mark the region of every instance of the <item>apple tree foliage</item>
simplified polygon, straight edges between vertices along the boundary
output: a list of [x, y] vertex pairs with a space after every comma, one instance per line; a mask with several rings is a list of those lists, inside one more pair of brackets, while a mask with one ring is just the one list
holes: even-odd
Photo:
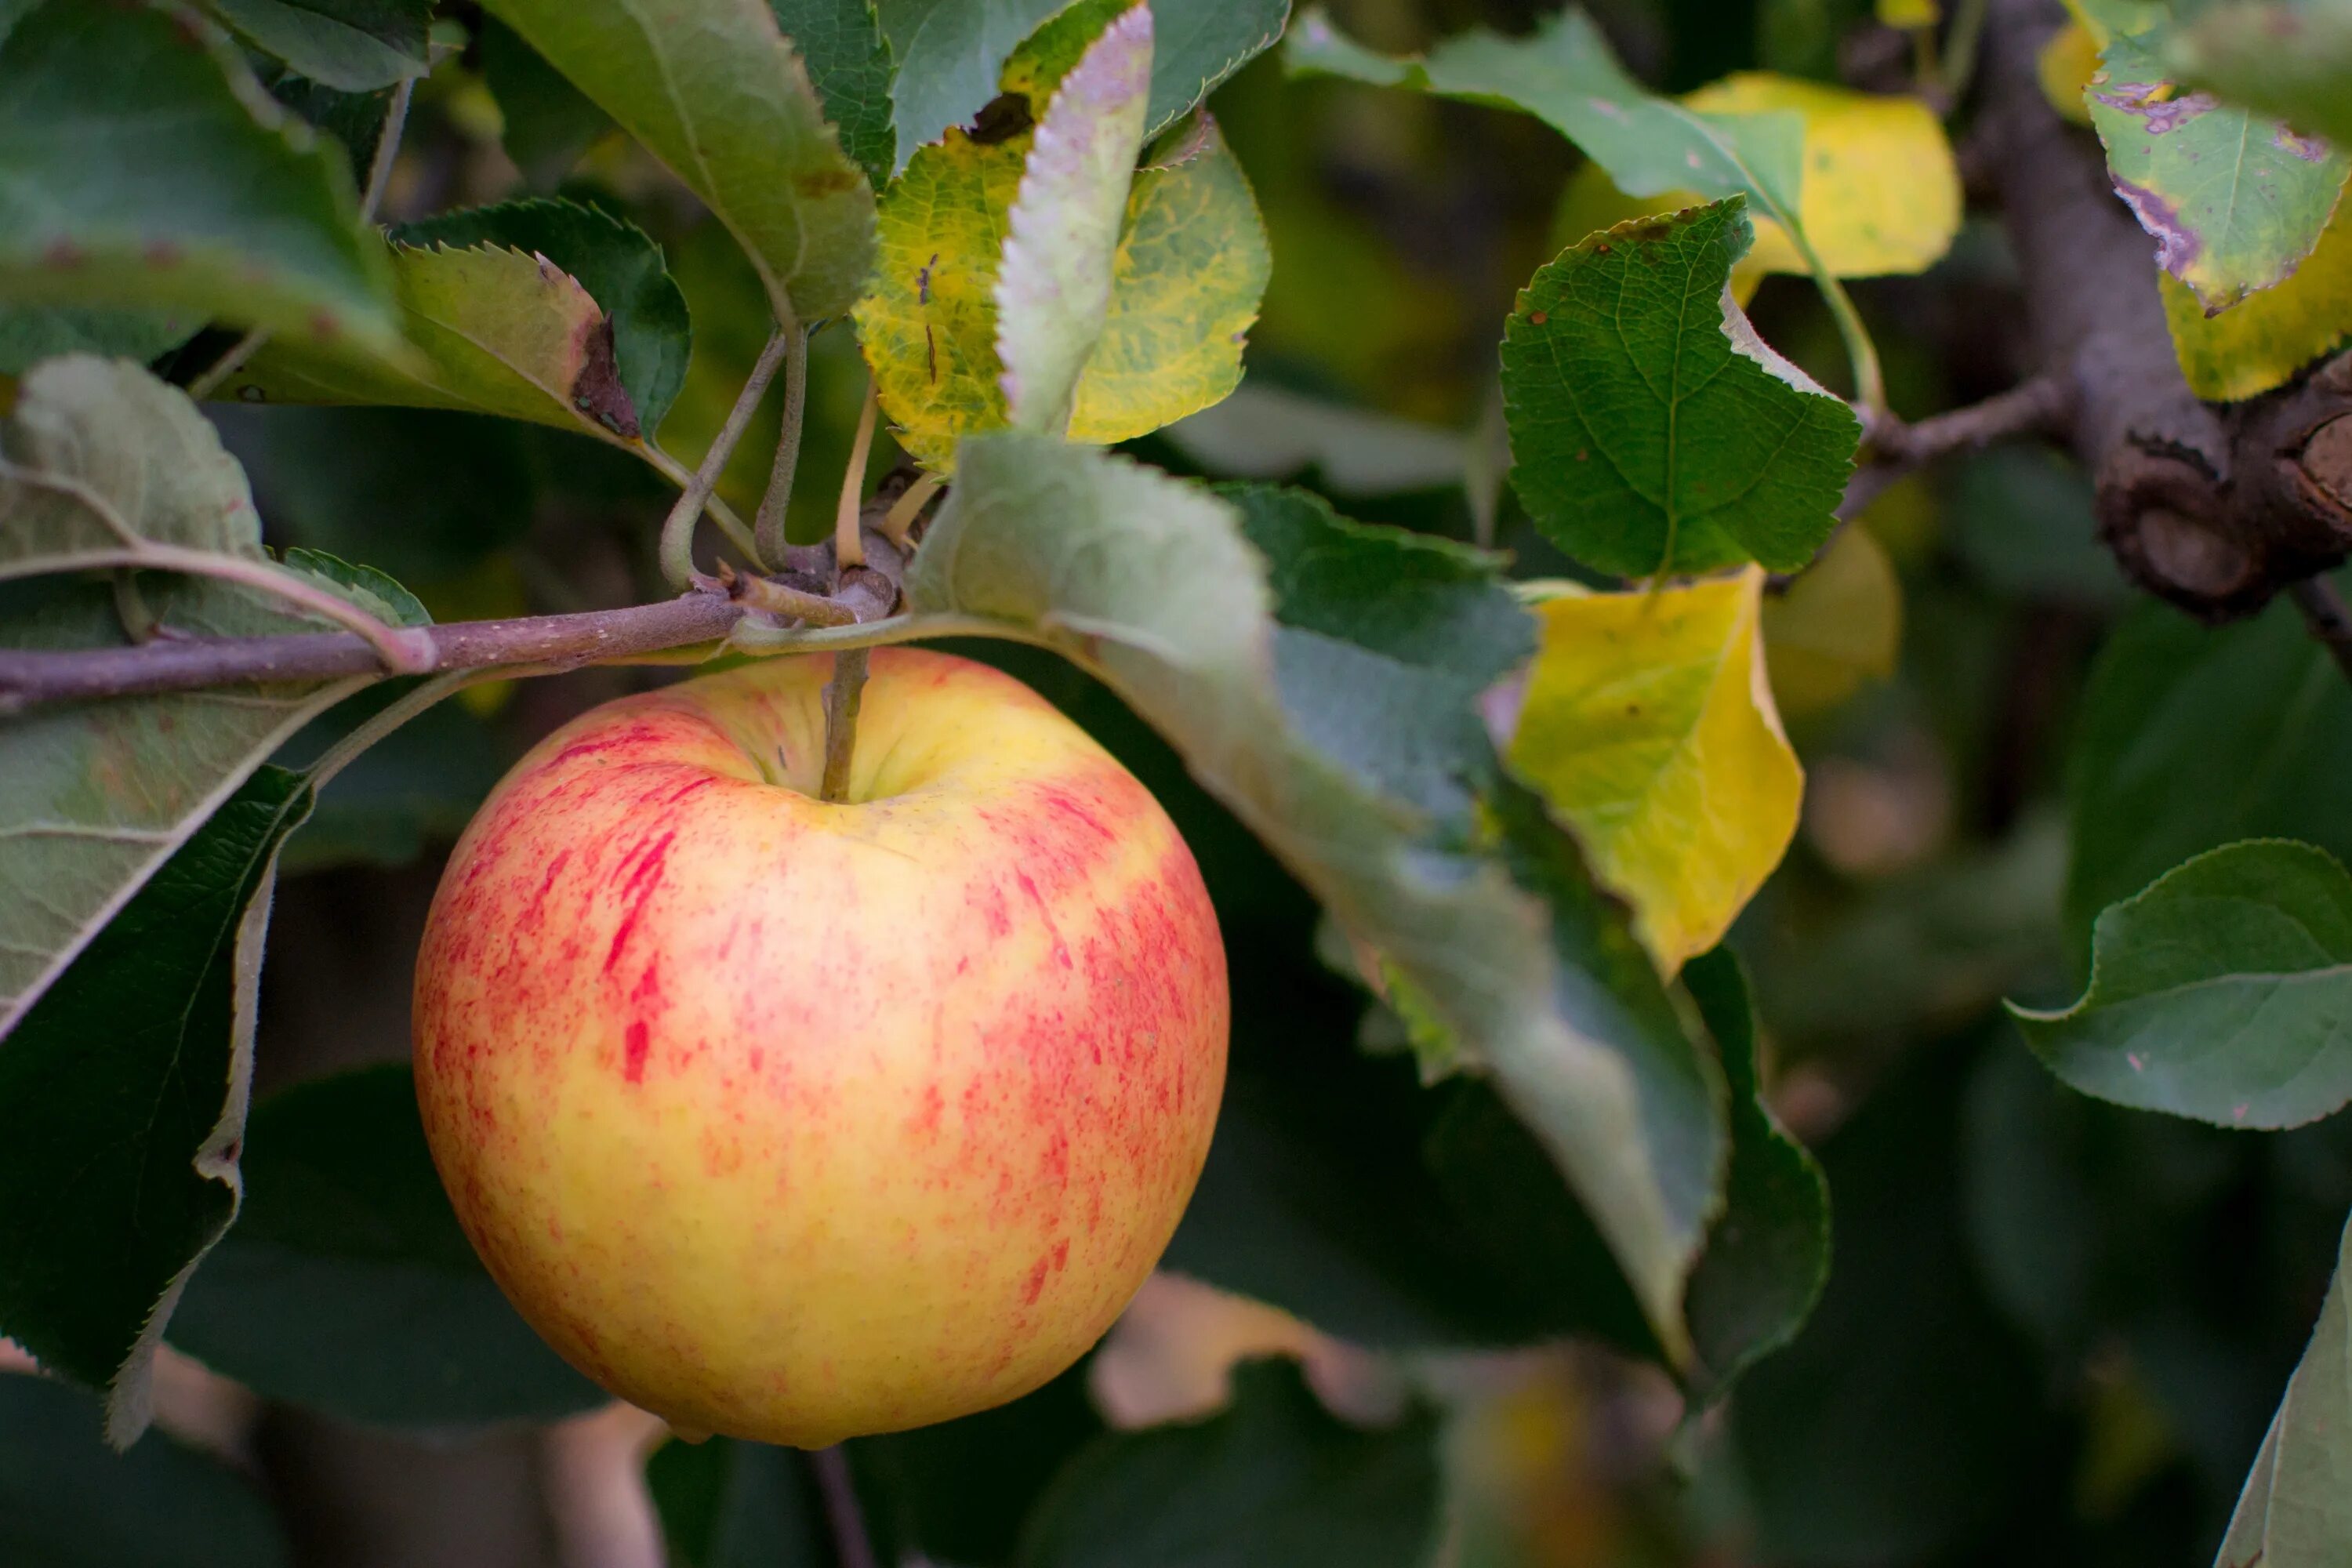
[[[1291, 1360], [1243, 1361], [1218, 1408], [1159, 1424], [1108, 1423], [1082, 1366], [1005, 1409], [845, 1449], [881, 1559], [1025, 1565], [1464, 1562], [1483, 1480], [1466, 1449], [1463, 1365], [1577, 1337], [1643, 1364], [1685, 1419], [1675, 1449], [1770, 1562], [1953, 1562], [1957, 1552], [2304, 1568], [2352, 1555], [2352, 1394], [2339, 1252], [2352, 1151], [2328, 1119], [2352, 1094], [2352, 689], [2286, 606], [2214, 630], [2132, 597], [2093, 542], [2084, 479], [2043, 452], [2006, 448], [1904, 479], [1902, 407], [1949, 406], [1949, 379], [1888, 323], [1932, 286], [1978, 311], [2001, 279], [1947, 132], [1978, 37], [2034, 5], [1926, 4], [1625, 5], [1467, 27], [1433, 7], [1417, 53], [1371, 47], [1395, 18], [1244, 0], [0, 0], [0, 1330], [52, 1378], [0, 1377], [0, 1560], [135, 1564], [289, 1561], [283, 1527], [244, 1478], [149, 1427], [163, 1346], [281, 1403], [395, 1430], [559, 1420], [603, 1399], [520, 1324], [469, 1251], [432, 1171], [404, 1066], [405, 950], [370, 954], [403, 1001], [384, 1043], [272, 1063], [304, 931], [270, 932], [273, 905], [430, 859], [525, 739], [591, 699], [687, 665], [940, 637], [1030, 679], [1157, 789], [1202, 858], [1232, 950], [1235, 1055], [1214, 1153], [1165, 1265], [1371, 1353], [1405, 1392], [1381, 1421], [1339, 1415]], [[2181, 374], [2216, 404], [2293, 390], [2352, 332], [2352, 239], [2344, 238], [2352, 16], [2337, 0], [2079, 0], [2038, 66], [2146, 229]], [[1332, 190], [1307, 130], [1375, 123], [1472, 139], [1557, 176], [1507, 280], [1445, 295]], [[679, 1563], [828, 1561], [827, 1498], [801, 1456], [725, 1440], [655, 1452], [646, 1479]], [[874, 426], [920, 522], [883, 619], [740, 611], [696, 564], [788, 583], [862, 495]], [[1430, 344], [1450, 310], [1483, 356], [1453, 404]], [[1918, 75], [1902, 93], [1834, 82], [1870, 47]], [[623, 634], [668, 600], [691, 635]]]

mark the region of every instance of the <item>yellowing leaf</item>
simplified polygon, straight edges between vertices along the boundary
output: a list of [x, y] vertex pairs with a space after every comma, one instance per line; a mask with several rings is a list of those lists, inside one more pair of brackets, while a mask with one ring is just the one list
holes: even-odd
[[[1271, 267], [1265, 237], [1245, 177], [1212, 122], [1202, 120], [1200, 141], [1182, 162], [1141, 171], [1129, 193], [1104, 333], [1077, 384], [1071, 438], [1104, 444], [1144, 434], [1218, 401], [1239, 381], [1242, 341], [1252, 322]], [[880, 257], [871, 291], [854, 314], [881, 404], [908, 452], [933, 472], [951, 472], [955, 442], [964, 434], [1006, 426], [993, 299], [1007, 216], [1021, 184], [1029, 135], [982, 145], [952, 130], [940, 143], [921, 148], [883, 197], [878, 216]]]
[[575, 279], [542, 258], [496, 246], [459, 248], [394, 246], [392, 258], [403, 329], [418, 353], [398, 363], [323, 355], [298, 342], [271, 340], [227, 384], [222, 395], [247, 402], [394, 405], [483, 412], [579, 431], [635, 449], [637, 421], [618, 377], [604, 311]]
[[2045, 97], [2061, 115], [2074, 123], [2087, 126], [2091, 121], [2084, 96], [2098, 66], [2102, 46], [2096, 35], [2079, 19], [2072, 19], [2046, 41], [2038, 56], [2038, 76]]
[[[1702, 112], [1748, 115], [1790, 110], [1804, 116], [1800, 222], [1826, 267], [1840, 277], [1921, 272], [1945, 255], [1958, 229], [1961, 203], [1958, 167], [1939, 121], [1917, 98], [1864, 93], [1768, 73], [1738, 73], [1685, 96], [1685, 106]], [[1806, 270], [1779, 227], [1759, 221], [1757, 252], [1773, 271], [1800, 272]]]
[[2200, 398], [2215, 401], [2244, 400], [2284, 384], [2297, 372], [2352, 335], [2352, 204], [2341, 201], [2309, 257], [2284, 281], [2250, 296], [2221, 314], [2208, 316], [2193, 291], [2169, 274], [2159, 274], [2158, 282], [2179, 360], [2189, 384]]
[[[1711, 113], [1799, 112], [1804, 120], [1801, 218], [1825, 266], [1839, 278], [1919, 272], [1941, 258], [1958, 231], [1961, 204], [1957, 167], [1941, 125], [1916, 100], [1868, 94], [1762, 73], [1742, 73], [1699, 89], [1682, 100], [1685, 107]], [[1552, 228], [1555, 249], [1634, 217], [1700, 205], [1700, 193], [1680, 189], [1644, 198], [1624, 195], [1598, 163], [1588, 162], [1570, 178]], [[1753, 210], [1754, 245], [1731, 275], [1735, 299], [1744, 306], [1765, 274], [1810, 271], [1782, 226]]]
[[1715, 944], [1785, 853], [1798, 824], [1803, 774], [1774, 709], [1759, 641], [1763, 571], [1751, 566], [1738, 574], [1654, 591], [1563, 596], [1536, 606], [1543, 635], [1507, 753], [1511, 763], [1583, 843], [1599, 879], [1633, 903], [1637, 934], [1665, 973]]
[[1827, 710], [1847, 700], [1865, 681], [1891, 677], [1900, 652], [1902, 608], [1900, 583], [1884, 550], [1867, 530], [1848, 525], [1817, 563], [1798, 576], [1783, 594], [1764, 598], [1761, 622], [1774, 700], [1781, 714], [1793, 718]]

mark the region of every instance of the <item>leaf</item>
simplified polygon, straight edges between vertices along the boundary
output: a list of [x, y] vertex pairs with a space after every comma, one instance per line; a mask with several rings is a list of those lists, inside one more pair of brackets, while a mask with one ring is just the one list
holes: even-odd
[[490, 0], [485, 8], [511, 28], [672, 170], [732, 232], [758, 268], [779, 320], [805, 325], [845, 312], [862, 288], [873, 259], [874, 194], [826, 121], [803, 60], [782, 37], [766, 0], [681, 0], [656, 6], [651, 0]]
[[300, 75], [343, 92], [365, 92], [425, 74], [432, 0], [205, 0], [211, 9], [264, 52], [280, 58]]
[[769, 0], [782, 33], [802, 57], [828, 119], [837, 130], [843, 152], [862, 165], [876, 188], [887, 183], [897, 163], [891, 95], [894, 67], [873, 0]]
[[2315, 1121], [2352, 1100], [2352, 880], [2332, 857], [2305, 844], [2257, 840], [2225, 847], [2193, 858], [2098, 917], [2090, 985], [2072, 1008], [2048, 1012], [2011, 1007], [2028, 1043], [2056, 1075], [2080, 1091], [2118, 1103], [2238, 1127], [2276, 1129]]
[[2352, 335], [2352, 205], [2341, 201], [2309, 256], [2283, 281], [2249, 297], [2221, 314], [2209, 316], [2189, 289], [2168, 273], [2159, 275], [2158, 283], [2177, 355], [2192, 392], [2210, 401], [2242, 401], [2286, 384], [2297, 373], [2332, 351]]
[[1140, 3], [1109, 24], [1058, 85], [1034, 129], [1017, 195], [1008, 211], [993, 297], [997, 316], [996, 342], [1007, 420], [1013, 427], [1058, 436], [1068, 425], [1077, 381], [1101, 333], [1110, 302], [1113, 266], [1135, 164], [1141, 151], [1152, 46], [1152, 13]]
[[[1137, 173], [1129, 195], [1103, 332], [1077, 384], [1071, 437], [1107, 444], [1141, 435], [1215, 402], [1239, 381], [1242, 346], [1271, 269], [1265, 233], [1241, 167], [1212, 126], [1197, 154], [1180, 163]], [[905, 447], [934, 472], [951, 472], [957, 438], [1007, 424], [996, 339], [1001, 241], [1022, 174], [1028, 135], [985, 145], [951, 132], [943, 144], [923, 149], [884, 196], [879, 217], [881, 254], [873, 290], [856, 309], [858, 331], [880, 400]]]
[[184, 25], [184, 18], [148, 6], [48, 0], [0, 38], [0, 299], [34, 305], [149, 310], [263, 328], [322, 353], [399, 353], [387, 268], [375, 241], [358, 226], [353, 188], [339, 156], [274, 105], [226, 42]]
[[2086, 97], [2093, 122], [2106, 150], [2116, 189], [2157, 243], [2158, 264], [2190, 289], [2208, 313], [2218, 312], [2287, 279], [2310, 254], [2335, 208], [2352, 161], [2326, 142], [2299, 133], [2280, 121], [2219, 101], [2207, 92], [2180, 92], [2158, 59], [2138, 42], [2120, 37], [2108, 45]]
[[1799, 223], [1806, 123], [1799, 113], [1785, 110], [1737, 114], [1702, 113], [1649, 93], [1622, 69], [1599, 29], [1581, 11], [1572, 8], [1549, 19], [1525, 38], [1504, 37], [1481, 27], [1446, 39], [1422, 59], [1391, 59], [1344, 38], [1319, 7], [1302, 14], [1286, 46], [1286, 63], [1295, 74], [1328, 74], [1382, 86], [1400, 86], [1531, 113], [1566, 135], [1629, 195], [1646, 197], [1685, 189], [1710, 200], [1745, 194], [1759, 213], [1789, 227]]
[[481, 73], [500, 113], [502, 143], [532, 188], [551, 192], [570, 174], [591, 145], [615, 128], [611, 117], [565, 79], [521, 37], [493, 16], [481, 17], [478, 40]]
[[[36, 708], [0, 722], [0, 886], [41, 891], [0, 904], [0, 1036], [6, 1032], [100, 929], [279, 742], [367, 678], [321, 687], [230, 689]], [[257, 562], [266, 559], [242, 473], [185, 395], [126, 363], [79, 356], [46, 362], [22, 381], [13, 418], [0, 431], [0, 449], [23, 472], [81, 485], [106, 500], [142, 538]], [[257, 590], [216, 580], [145, 574], [140, 590], [158, 621], [185, 634], [226, 637], [320, 630], [324, 626]], [[12, 584], [0, 626], [0, 646], [36, 649], [117, 646], [123, 635], [106, 588], [79, 578]], [[0, 476], [0, 578], [31, 559], [85, 549], [105, 539], [80, 500], [68, 493]]]
[[1736, 576], [1649, 592], [1565, 595], [1537, 606], [1544, 633], [1507, 748], [1509, 763], [1585, 847], [1598, 880], [1632, 902], [1636, 932], [1665, 974], [1717, 943], [1785, 853], [1797, 826], [1804, 776], [1773, 706], [1759, 641], [1762, 572], [1752, 567]]
[[1699, 1360], [1709, 1374], [1707, 1396], [1718, 1400], [1748, 1366], [1794, 1340], [1818, 1302], [1830, 1273], [1832, 1232], [1829, 1185], [1811, 1153], [1779, 1123], [1763, 1095], [1754, 1010], [1739, 963], [1727, 949], [1717, 948], [1689, 962], [1682, 976], [1718, 1046], [1730, 1089], [1731, 1153], [1726, 1178], [1726, 1206], [1691, 1277], [1685, 1307]]
[[277, 847], [311, 804], [307, 781], [280, 768], [257, 772], [136, 893], [23, 1016], [0, 1049], [0, 1329], [55, 1371], [107, 1392], [106, 1436], [119, 1449], [136, 1440], [150, 1420], [152, 1356], [191, 1271], [236, 1216], [259, 973]]
[[2278, 117], [2306, 132], [2352, 143], [2352, 13], [2334, 0], [2215, 0], [2183, 16], [2165, 31], [2161, 46], [2165, 62], [2182, 79]]
[[85, 1394], [33, 1374], [0, 1374], [0, 1561], [30, 1568], [280, 1568], [290, 1561], [289, 1546], [275, 1510], [255, 1484], [226, 1465], [158, 1436], [121, 1455], [109, 1450], [96, 1435], [96, 1410]]
[[[1247, 61], [1279, 39], [1289, 15], [1289, 0], [1159, 0], [1153, 5], [1154, 46], [1150, 103], [1144, 132], [1148, 139], [1170, 128]], [[1002, 89], [1029, 97], [1034, 110], [1110, 20], [1128, 8], [1133, 0], [1075, 0], [1029, 37], [1005, 63]]]
[[2216, 1561], [2216, 1568], [2315, 1568], [2342, 1562], [2352, 1550], [2352, 1510], [2347, 1510], [2342, 1479], [2352, 1471], [2352, 1306], [2347, 1306], [2346, 1273], [2352, 1266], [2352, 1227], [2348, 1227], [2311, 1342], [2291, 1381], [2247, 1479]]
[[1467, 464], [1467, 440], [1457, 432], [1365, 409], [1329, 403], [1255, 380], [1245, 380], [1232, 395], [1167, 427], [1166, 437], [1186, 456], [1216, 474], [1258, 479], [1291, 479], [1311, 471], [1318, 487], [1343, 497], [1368, 497], [1461, 485]]
[[1751, 559], [1785, 572], [1807, 565], [1832, 529], [1861, 431], [1853, 413], [1761, 342], [1725, 289], [1733, 264], [1747, 251], [1750, 229], [1739, 203], [1731, 200], [1665, 218], [1641, 220], [1589, 237], [1536, 272], [1506, 324], [1501, 375], [1514, 459], [1513, 483], [1543, 534], [1588, 565], [1625, 575], [1685, 574]]
[[1050, 1489], [1025, 1532], [1017, 1562], [1025, 1568], [1287, 1568], [1307, 1562], [1347, 1563], [1353, 1568], [1418, 1568], [1429, 1560], [1438, 1533], [1440, 1490], [1433, 1416], [1417, 1410], [1392, 1431], [1353, 1431], [1323, 1410], [1291, 1362], [1258, 1362], [1235, 1368], [1234, 1405], [1208, 1421], [1107, 1437], [1072, 1462]]
[[2309, 842], [2342, 858], [2352, 858], [2352, 821], [2344, 810], [2343, 780], [2352, 776], [2352, 689], [2290, 606], [2277, 605], [2250, 622], [2208, 630], [2165, 606], [2142, 605], [2111, 635], [2090, 672], [2066, 767], [2073, 847], [2065, 900], [2066, 924], [2080, 939], [2101, 910], [2137, 893], [2183, 860], [2238, 839], [2289, 837]]
[[172, 1344], [258, 1393], [368, 1424], [442, 1427], [562, 1417], [605, 1404], [609, 1396], [568, 1366], [516, 1315], [467, 1243], [430, 1160], [408, 1066], [399, 1062], [358, 1069], [288, 1089], [257, 1107], [248, 1123], [242, 1163], [245, 1196], [237, 1220], [191, 1281], [168, 1330]]
[[1783, 716], [1795, 719], [1832, 710], [1848, 700], [1866, 683], [1893, 677], [1901, 651], [1903, 612], [1902, 585], [1886, 553], [1866, 529], [1850, 524], [1840, 531], [1819, 558], [1780, 594], [1768, 594], [1762, 603], [1761, 626], [1774, 703]]
[[[691, 323], [685, 298], [667, 270], [661, 247], [635, 226], [600, 208], [564, 200], [537, 199], [453, 212], [399, 226], [393, 235], [398, 244], [425, 248], [499, 247], [551, 259], [583, 289], [610, 321], [613, 360], [623, 394], [642, 431], [656, 431], [684, 380], [691, 347]], [[586, 391], [574, 382], [574, 398]]]
[[939, 142], [950, 128], [966, 125], [997, 95], [1000, 67], [1031, 32], [1068, 5], [1070, 0], [875, 0], [877, 13], [898, 69], [892, 89], [896, 141], [893, 177], [903, 172], [921, 146]]
[[[1430, 699], [1457, 692], [1463, 675], [1397, 661], [1401, 645], [1367, 626], [1348, 638], [1278, 637], [1264, 563], [1239, 535], [1232, 511], [1216, 499], [1119, 460], [1012, 432], [968, 439], [957, 484], [910, 569], [906, 590], [914, 606], [1003, 621], [1011, 634], [1042, 640], [1102, 678], [1176, 745], [1192, 771], [1360, 941], [1396, 964], [1540, 1138], [1607, 1238], [1670, 1355], [1681, 1348], [1680, 1283], [1712, 1202], [1721, 1147], [1719, 1087], [1616, 914], [1596, 897], [1575, 848], [1497, 780], [1493, 827], [1429, 817], [1462, 798], [1456, 776], [1492, 778], [1492, 752], [1465, 748], [1449, 763], [1439, 746], [1484, 739]], [[1321, 568], [1374, 580], [1412, 558], [1399, 536], [1375, 531], [1329, 542]], [[1365, 681], [1386, 655], [1401, 674], [1390, 686], [1323, 686], [1314, 677]], [[1507, 858], [1468, 847], [1483, 832], [1497, 837]]]
[[[621, 447], [638, 447], [642, 438], [641, 422], [616, 369], [614, 335], [603, 310], [580, 281], [548, 258], [495, 244], [462, 248], [394, 245], [392, 257], [404, 323], [415, 353], [398, 363], [331, 359], [272, 340], [226, 382], [216, 396], [247, 403], [365, 405], [452, 408], [492, 414], [589, 434]], [[659, 385], [676, 386], [665, 366]], [[665, 340], [661, 357], [676, 346]]]
[[185, 318], [142, 311], [0, 306], [0, 375], [20, 375], [41, 360], [78, 353], [149, 362], [192, 338], [200, 324]]

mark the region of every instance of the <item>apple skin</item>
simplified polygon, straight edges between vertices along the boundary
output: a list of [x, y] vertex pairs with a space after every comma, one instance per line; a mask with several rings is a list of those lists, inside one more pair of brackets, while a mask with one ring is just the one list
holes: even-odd
[[1016, 1398], [1070, 1365], [1110, 1326], [1165, 1249], [1204, 1162], [1222, 1091], [1230, 1017], [1223, 948], [1195, 861], [1156, 800], [1090, 737], [1021, 683], [983, 665], [923, 651], [874, 652], [846, 803], [818, 800], [829, 657], [777, 658], [601, 706], [549, 737], [504, 778], [459, 840], [438, 889], [420, 952], [413, 1016], [417, 1091], [433, 1156], [469, 1239], [520, 1314], [583, 1373], [682, 1429], [805, 1447], [949, 1419]]

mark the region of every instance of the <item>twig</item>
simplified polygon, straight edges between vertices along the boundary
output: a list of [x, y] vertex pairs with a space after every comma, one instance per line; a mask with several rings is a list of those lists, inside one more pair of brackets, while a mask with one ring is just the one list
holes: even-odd
[[770, 337], [730, 411], [664, 523], [660, 538], [660, 562], [665, 575], [674, 587], [687, 589], [694, 579], [693, 538], [695, 525], [740, 436], [796, 334], [795, 329], [779, 327]]
[[[357, 216], [363, 226], [372, 222], [385, 193], [403, 134], [415, 79], [406, 77], [395, 86], [378, 138]], [[191, 381], [185, 388], [189, 396], [198, 402], [210, 396], [269, 340], [271, 330], [264, 326], [248, 331], [204, 373]]]
[[821, 1496], [835, 1544], [838, 1568], [877, 1568], [877, 1561], [865, 1523], [863, 1512], [843, 1448], [837, 1445], [809, 1452], [808, 1459]]
[[787, 510], [795, 479], [804, 421], [809, 334], [803, 330], [790, 329], [783, 370], [784, 394], [778, 441], [769, 482], [755, 517], [754, 534], [758, 558], [770, 564], [782, 563], [786, 543]]
[[737, 574], [722, 563], [716, 581], [730, 598], [751, 609], [817, 626], [856, 625], [858, 617], [854, 608], [831, 598], [771, 577]]
[[2066, 378], [2044, 373], [1980, 402], [1910, 424], [1890, 418], [1870, 432], [1866, 445], [1869, 458], [1851, 478], [1839, 513], [1841, 519], [1851, 519], [1895, 481], [1921, 467], [1962, 448], [1979, 449], [1997, 442], [2024, 436], [2053, 434], [2062, 429], [2072, 409], [2073, 388]]
[[2310, 635], [2328, 650], [2347, 679], [2352, 679], [2352, 610], [2329, 577], [2315, 575], [2293, 584], [2286, 590], [2305, 621]]
[[865, 472], [879, 410], [875, 385], [869, 376], [837, 507], [834, 540], [836, 561], [842, 569], [863, 565], [864, 560], [859, 517], [864, 490]]

